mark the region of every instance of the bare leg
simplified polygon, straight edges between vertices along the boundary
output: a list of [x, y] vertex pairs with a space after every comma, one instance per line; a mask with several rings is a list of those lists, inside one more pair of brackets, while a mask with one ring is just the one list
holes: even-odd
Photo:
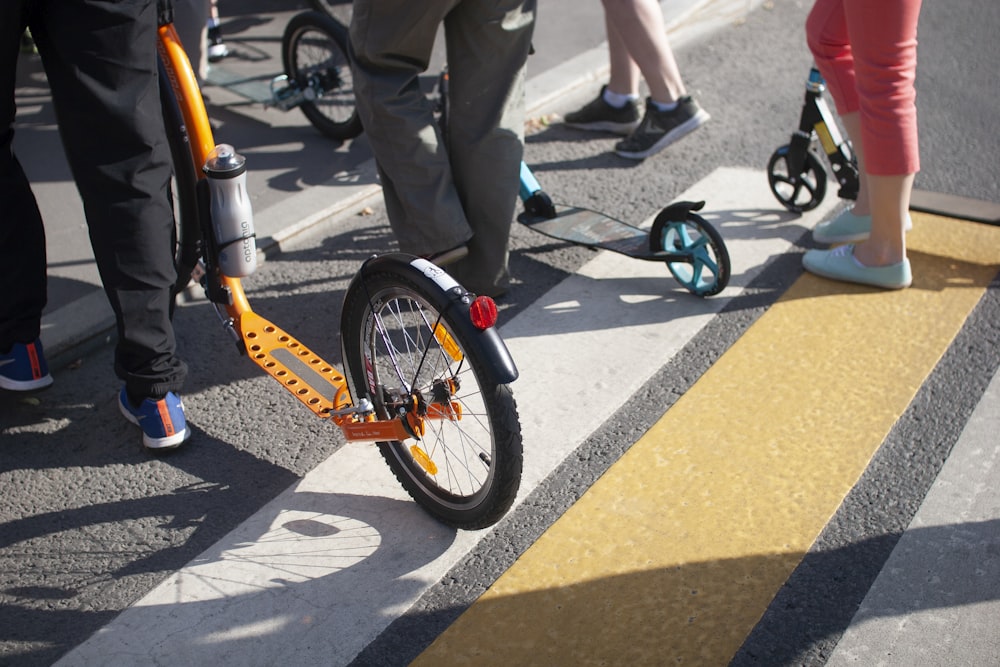
[[[685, 95], [686, 91], [672, 50], [667, 39], [662, 11], [658, 0], [603, 0], [610, 46], [612, 34], [616, 34], [639, 69], [649, 89], [651, 98], [656, 102], [667, 104], [674, 102]], [[612, 64], [614, 73], [614, 54], [612, 54]]]
[[868, 175], [872, 220], [872, 228], [870, 238], [856, 245], [854, 251], [855, 257], [865, 266], [884, 266], [899, 263], [906, 257], [905, 242], [905, 221], [908, 213], [914, 174], [886, 176]]
[[905, 228], [914, 175], [878, 176], [867, 174], [862, 144], [860, 114], [853, 111], [840, 117], [852, 144], [859, 168], [859, 189], [857, 198], [852, 208], [854, 214], [860, 216], [872, 215], [872, 230], [868, 240], [855, 244], [854, 256], [865, 266], [884, 266], [901, 262], [905, 256]]
[[637, 64], [630, 55], [624, 38], [618, 31], [611, 19], [607, 9], [605, 13], [606, 32], [609, 50], [610, 73], [608, 87], [609, 91], [616, 94], [639, 97], [640, 70]]
[[868, 180], [865, 169], [864, 151], [862, 146], [860, 112], [852, 112], [841, 116], [842, 123], [851, 142], [857, 162], [859, 177], [859, 187], [857, 196], [852, 208], [854, 214], [860, 216], [870, 215], [869, 190]]

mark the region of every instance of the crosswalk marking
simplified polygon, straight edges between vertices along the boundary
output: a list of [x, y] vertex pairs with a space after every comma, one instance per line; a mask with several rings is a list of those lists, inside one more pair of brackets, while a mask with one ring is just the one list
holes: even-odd
[[[408, 500], [373, 447], [348, 444], [182, 570], [172, 576], [61, 661], [60, 665], [104, 665], [110, 655], [141, 656], [168, 664], [223, 664], [231, 652], [254, 657], [262, 664], [345, 664], [436, 583], [485, 535], [446, 530]], [[701, 213], [720, 228], [734, 263], [732, 284], [721, 296], [706, 300], [691, 296], [671, 277], [664, 265], [603, 252], [501, 329], [522, 374], [513, 387], [522, 420], [526, 453], [521, 500], [717, 314], [773, 258], [787, 252], [791, 244], [835, 206], [834, 200], [800, 218], [787, 213], [773, 199], [762, 171], [721, 168], [678, 198], [709, 202]], [[363, 536], [362, 543], [352, 543], [366, 558], [348, 564], [336, 541]], [[322, 526], [337, 527], [350, 519], [355, 530], [323, 535]], [[279, 554], [271, 550], [278, 539], [283, 546]], [[317, 530], [302, 529], [304, 520]]]
[[1000, 229], [915, 213], [915, 229], [908, 238], [916, 282], [910, 290], [887, 293], [804, 275], [676, 404], [446, 632], [414, 664], [539, 665], [555, 664], [604, 665], [727, 664], [774, 595], [825, 525], [961, 326], [1000, 267]]

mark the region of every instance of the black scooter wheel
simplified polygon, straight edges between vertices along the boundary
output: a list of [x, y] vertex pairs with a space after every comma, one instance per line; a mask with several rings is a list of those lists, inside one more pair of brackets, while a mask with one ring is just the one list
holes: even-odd
[[822, 165], [812, 152], [806, 151], [801, 169], [797, 169], [791, 165], [796, 161], [790, 159], [791, 145], [785, 145], [778, 148], [769, 160], [767, 171], [771, 191], [782, 205], [788, 210], [801, 213], [816, 208], [822, 201], [826, 192], [826, 173]]

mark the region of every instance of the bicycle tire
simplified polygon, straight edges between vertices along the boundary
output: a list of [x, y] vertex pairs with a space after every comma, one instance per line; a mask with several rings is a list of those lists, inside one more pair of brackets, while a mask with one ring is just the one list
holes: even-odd
[[282, 39], [282, 58], [285, 75], [308, 96], [299, 106], [310, 123], [324, 135], [339, 141], [345, 141], [357, 137], [363, 130], [356, 106], [348, 49], [348, 32], [342, 24], [327, 14], [316, 11], [306, 11], [293, 16], [285, 28]]
[[328, 15], [333, 16], [333, 5], [338, 3], [334, 0], [309, 0], [308, 4], [315, 10]]
[[[433, 293], [390, 266], [360, 276], [356, 288], [348, 291], [343, 309], [342, 341], [344, 361], [355, 403], [364, 396], [372, 399], [379, 417], [385, 420], [402, 394], [428, 398], [448, 380], [458, 379], [460, 390], [449, 398], [461, 406], [461, 419], [425, 419], [426, 432], [419, 441], [420, 451], [413, 452], [407, 441], [378, 442], [379, 450], [400, 483], [416, 502], [443, 523], [458, 528], [472, 530], [488, 527], [500, 519], [512, 505], [520, 484], [523, 456], [520, 426], [515, 402], [509, 386], [493, 379], [484, 352], [456, 321], [460, 310], [442, 290]], [[432, 331], [439, 322], [460, 350], [449, 353]]]
[[176, 296], [190, 285], [192, 275], [201, 257], [202, 232], [199, 217], [197, 190], [198, 176], [190, 148], [190, 138], [175, 96], [161, 63], [159, 79], [160, 96], [167, 139], [172, 159], [173, 177], [170, 186], [175, 222], [175, 266], [177, 273], [172, 295], [172, 303], [176, 301]]

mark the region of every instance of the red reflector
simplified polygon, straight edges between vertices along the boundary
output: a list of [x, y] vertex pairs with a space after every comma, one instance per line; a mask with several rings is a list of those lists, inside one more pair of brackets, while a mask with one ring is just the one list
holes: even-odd
[[487, 296], [478, 296], [472, 303], [470, 307], [470, 315], [473, 325], [480, 330], [485, 330], [495, 325], [497, 318], [497, 308], [493, 299]]

